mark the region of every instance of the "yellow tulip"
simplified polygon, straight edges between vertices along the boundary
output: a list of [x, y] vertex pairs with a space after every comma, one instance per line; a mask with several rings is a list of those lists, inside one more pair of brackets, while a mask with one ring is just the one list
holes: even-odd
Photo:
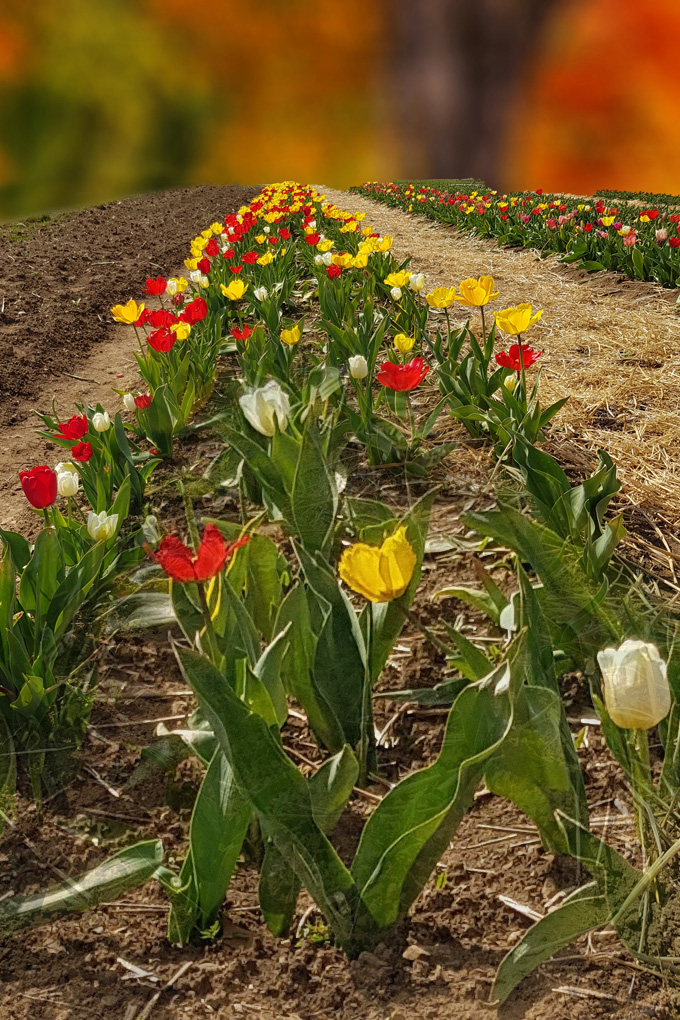
[[298, 343], [301, 337], [301, 331], [300, 326], [296, 324], [295, 326], [290, 329], [283, 329], [281, 332], [281, 339], [287, 346], [292, 346]]
[[459, 286], [460, 295], [456, 297], [456, 301], [470, 307], [479, 307], [484, 306], [491, 300], [495, 299], [499, 296], [499, 292], [494, 290], [494, 279], [490, 276], [484, 276], [477, 280], [472, 278], [462, 281]]
[[368, 264], [369, 254], [365, 252], [360, 252], [352, 261], [351, 265], [355, 268], [360, 269], [366, 268]]
[[362, 543], [356, 543], [344, 551], [339, 564], [339, 576], [352, 590], [374, 603], [389, 602], [401, 596], [409, 586], [417, 563], [417, 557], [406, 536], [406, 526], [401, 526], [395, 533], [384, 540], [381, 546], [372, 546]]
[[186, 340], [190, 334], [191, 328], [190, 324], [181, 322], [172, 325], [170, 328], [172, 332], [175, 332], [178, 341]]
[[113, 316], [116, 321], [126, 324], [133, 324], [137, 322], [145, 307], [143, 303], [139, 305], [131, 298], [125, 305], [118, 305], [114, 306], [110, 309]]
[[615, 220], [615, 216], [607, 216], [602, 218], [602, 223], [604, 227], [609, 227], [613, 224]]
[[540, 319], [542, 315], [542, 309], [532, 315], [532, 307], [530, 303], [524, 302], [515, 307], [506, 308], [499, 312], [494, 313], [498, 328], [504, 332], [514, 336], [525, 333], [528, 329]]
[[401, 354], [405, 354], [411, 351], [415, 343], [415, 339], [407, 336], [406, 334], [401, 333], [396, 335], [395, 336], [393, 342], [395, 347]]
[[324, 239], [317, 244], [317, 250], [321, 252], [326, 252], [330, 250], [334, 247], [334, 242], [329, 239]]
[[337, 253], [332, 256], [332, 263], [339, 266], [344, 267], [350, 266], [354, 258], [348, 253]]
[[211, 230], [214, 235], [220, 235], [225, 229], [223, 223], [216, 222], [211, 225]]
[[197, 269], [199, 258], [188, 258], [184, 260], [184, 264], [187, 269], [191, 272]]
[[262, 244], [265, 243], [266, 238], [266, 234], [260, 234], [255, 236], [255, 240], [258, 244]]
[[384, 280], [385, 284], [391, 288], [396, 287], [402, 288], [406, 286], [412, 274], [410, 272], [400, 271], [401, 272], [392, 273]]
[[364, 237], [368, 237], [374, 232], [372, 227], [371, 226], [367, 226], [361, 230], [361, 232]]
[[261, 266], [266, 266], [274, 261], [274, 257], [272, 253], [268, 251], [262, 256], [257, 260], [257, 264]]
[[240, 300], [244, 295], [249, 285], [239, 279], [235, 279], [227, 286], [223, 284], [220, 284], [221, 291], [225, 297], [232, 301]]
[[456, 297], [455, 287], [448, 288], [441, 286], [435, 288], [432, 292], [426, 295], [426, 301], [431, 307], [438, 308], [446, 308], [454, 304]]
[[383, 252], [389, 251], [392, 246], [393, 242], [393, 238], [389, 236], [386, 236], [375, 240], [375, 250]]

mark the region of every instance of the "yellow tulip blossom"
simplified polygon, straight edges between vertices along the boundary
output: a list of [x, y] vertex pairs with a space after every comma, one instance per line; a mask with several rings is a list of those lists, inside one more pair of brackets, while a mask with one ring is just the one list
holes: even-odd
[[356, 211], [354, 215], [355, 219], [359, 222], [362, 222], [366, 217], [366, 213], [364, 212], [360, 212]]
[[367, 226], [361, 230], [361, 232], [364, 237], [368, 237], [374, 232], [372, 227], [371, 226]]
[[384, 283], [391, 288], [394, 287], [402, 288], [406, 286], [412, 274], [406, 271], [399, 271], [401, 272], [391, 273], [385, 278]]
[[410, 583], [417, 563], [417, 557], [406, 536], [406, 526], [401, 526], [378, 547], [362, 543], [356, 543], [344, 551], [340, 560], [338, 571], [341, 579], [354, 591], [373, 603], [389, 602], [403, 595]]
[[330, 250], [334, 247], [334, 242], [329, 239], [325, 239], [318, 242], [317, 246], [317, 250], [321, 252], [326, 252]]
[[191, 330], [191, 324], [181, 322], [173, 324], [169, 329], [176, 334], [177, 339], [181, 341], [187, 339]]
[[301, 331], [300, 326], [297, 324], [290, 329], [283, 329], [281, 332], [281, 338], [282, 342], [289, 346], [292, 346], [298, 343], [301, 337]]
[[145, 307], [143, 303], [139, 305], [131, 298], [125, 305], [119, 305], [113, 306], [110, 310], [115, 320], [125, 324], [133, 324], [137, 322]]
[[347, 223], [340, 228], [340, 232], [356, 232], [359, 228], [359, 224], [353, 221]]
[[213, 232], [212, 230], [212, 226], [201, 232], [202, 236], [202, 237], [206, 239], [206, 243], [211, 237]]
[[211, 230], [214, 235], [220, 235], [225, 229], [223, 223], [216, 222], [211, 225]]
[[274, 261], [274, 255], [269, 251], [257, 259], [257, 264], [261, 266], [266, 266]]
[[351, 254], [345, 252], [341, 253], [337, 253], [333, 254], [332, 259], [332, 264], [340, 266], [344, 268], [350, 266], [353, 260], [353, 258]]
[[360, 252], [354, 258], [351, 263], [354, 268], [361, 269], [366, 268], [368, 264], [369, 257], [369, 253], [365, 252]]
[[191, 243], [191, 247], [198, 249], [202, 252], [208, 243], [210, 235], [210, 231], [208, 231], [208, 237], [200, 236], [193, 239]]
[[188, 282], [183, 276], [178, 278], [169, 278], [168, 283], [168, 293], [172, 295], [178, 293], [182, 293], [188, 288]]
[[426, 296], [426, 301], [431, 307], [438, 308], [446, 308], [454, 304], [456, 297], [455, 287], [448, 288], [441, 286], [436, 288]]
[[490, 276], [483, 276], [477, 280], [473, 278], [467, 279], [461, 282], [459, 286], [460, 295], [456, 297], [456, 301], [470, 307], [481, 307], [499, 296], [499, 292], [494, 290], [494, 279]]
[[375, 250], [383, 252], [389, 251], [392, 246], [393, 242], [393, 238], [389, 236], [384, 236], [384, 237], [375, 239]]
[[272, 212], [266, 214], [264, 218], [267, 223], [270, 224], [275, 223], [280, 217], [280, 213], [276, 212]]
[[232, 301], [240, 300], [244, 295], [250, 284], [245, 283], [240, 279], [235, 279], [227, 286], [220, 283], [220, 288], [223, 295]]
[[262, 244], [265, 243], [266, 238], [266, 234], [260, 234], [255, 236], [255, 240], [258, 244]]
[[411, 351], [415, 343], [415, 339], [407, 336], [406, 334], [401, 333], [396, 335], [395, 336], [393, 342], [395, 347], [401, 354], [405, 354]]
[[510, 307], [494, 313], [498, 328], [504, 332], [514, 336], [522, 334], [540, 319], [542, 315], [542, 309], [532, 315], [532, 307], [530, 303], [524, 302], [515, 307]]
[[187, 269], [191, 272], [197, 269], [199, 259], [194, 257], [190, 258], [184, 259], [184, 264]]
[[602, 218], [602, 223], [604, 227], [609, 227], [613, 224], [615, 220], [615, 216], [607, 216]]

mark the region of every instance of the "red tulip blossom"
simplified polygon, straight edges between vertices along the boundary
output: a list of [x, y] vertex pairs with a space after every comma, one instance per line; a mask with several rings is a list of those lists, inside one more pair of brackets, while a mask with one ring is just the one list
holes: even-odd
[[88, 442], [78, 442], [70, 449], [70, 456], [75, 460], [79, 462], [87, 462], [93, 456], [93, 446]]
[[248, 340], [252, 333], [252, 329], [248, 324], [244, 324], [243, 329], [239, 329], [237, 326], [232, 329], [232, 334], [235, 339], [241, 341]]
[[260, 256], [257, 251], [250, 251], [252, 252], [245, 253], [242, 257], [242, 262], [249, 264], [255, 264]]
[[229, 266], [230, 270], [233, 274], [237, 274], [241, 273], [243, 269], [243, 265], [239, 265], [235, 266]]
[[235, 251], [233, 248], [229, 248], [223, 252], [223, 257], [226, 259], [230, 259], [234, 257], [235, 255]]
[[516, 343], [510, 346], [509, 351], [505, 352], [500, 352], [495, 355], [495, 360], [500, 367], [511, 369], [517, 372], [521, 371], [522, 367], [527, 368], [531, 366], [540, 356], [540, 352], [525, 345], [520, 346]]
[[219, 249], [215, 238], [211, 238], [206, 246], [204, 250], [205, 255], [212, 258], [218, 255]]
[[675, 248], [680, 247], [680, 237], [671, 237], [668, 242], [671, 247]]
[[227, 544], [216, 524], [207, 524], [196, 554], [175, 536], [167, 536], [161, 542], [156, 552], [148, 550], [152, 558], [159, 563], [165, 573], [175, 581], [182, 583], [207, 581], [219, 573], [231, 555], [249, 542], [249, 536], [244, 536], [235, 542]]
[[169, 352], [177, 341], [177, 333], [171, 330], [163, 328], [154, 331], [147, 337], [147, 341], [154, 350], [161, 353], [165, 353]]
[[141, 328], [145, 326], [149, 321], [149, 317], [151, 313], [150, 309], [144, 308], [142, 312], [139, 317], [134, 324], [137, 327]]
[[321, 239], [320, 234], [316, 232], [306, 235], [305, 239], [306, 243], [312, 246], [316, 246]]
[[149, 313], [145, 321], [155, 329], [167, 328], [174, 324], [178, 321], [176, 316], [170, 311], [163, 309], [158, 309]]
[[197, 268], [202, 274], [206, 275], [210, 272], [211, 264], [209, 258], [203, 258], [197, 262]]
[[208, 309], [207, 302], [202, 298], [195, 298], [191, 303], [187, 305], [179, 318], [186, 323], [192, 325], [206, 318], [208, 313]]
[[73, 441], [81, 439], [89, 431], [89, 423], [86, 414], [81, 415], [73, 415], [67, 422], [58, 424], [58, 437]]
[[342, 267], [338, 265], [331, 265], [327, 267], [327, 274], [330, 279], [336, 279], [340, 276], [342, 271]]
[[417, 387], [423, 381], [430, 367], [424, 363], [424, 359], [419, 356], [404, 364], [398, 364], [390, 361], [384, 362], [376, 376], [378, 382], [387, 388], [396, 391], [409, 391]]
[[151, 405], [152, 401], [152, 395], [148, 393], [144, 393], [134, 397], [134, 402], [137, 408], [141, 410], [145, 410]]
[[288, 228], [282, 227], [279, 232], [279, 236], [284, 240], [288, 240], [291, 236], [291, 232]]
[[56, 502], [57, 494], [57, 476], [55, 471], [46, 465], [39, 465], [28, 471], [20, 471], [19, 476], [24, 494], [33, 507], [40, 510]]
[[146, 282], [145, 293], [152, 295], [160, 295], [164, 294], [167, 288], [167, 282], [161, 275], [154, 279], [147, 279]]

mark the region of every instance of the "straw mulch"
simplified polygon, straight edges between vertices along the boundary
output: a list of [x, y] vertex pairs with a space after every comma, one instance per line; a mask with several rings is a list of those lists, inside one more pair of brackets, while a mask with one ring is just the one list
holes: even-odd
[[[680, 317], [675, 303], [679, 293], [605, 272], [591, 275], [561, 263], [554, 255], [541, 260], [533, 250], [499, 249], [495, 241], [478, 239], [467, 233], [343, 192], [322, 188], [328, 199], [344, 209], [363, 211], [376, 230], [394, 237], [394, 254], [399, 261], [411, 256], [411, 270], [425, 273], [427, 288], [488, 274], [493, 276], [501, 297], [489, 307], [499, 308], [527, 301], [544, 314], [525, 339], [542, 352], [541, 402], [544, 406], [565, 395], [571, 399], [557, 417], [547, 449], [565, 468], [583, 474], [593, 469], [598, 448], [607, 450], [617, 465], [623, 488], [620, 501], [632, 542], [644, 555], [645, 565], [659, 569], [672, 588], [680, 592], [680, 334]], [[455, 305], [452, 320], [463, 324], [469, 310]], [[472, 310], [472, 326], [479, 326], [477, 313]]]

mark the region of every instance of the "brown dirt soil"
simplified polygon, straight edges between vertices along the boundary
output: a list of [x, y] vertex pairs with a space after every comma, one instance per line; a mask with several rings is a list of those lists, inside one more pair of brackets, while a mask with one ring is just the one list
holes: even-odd
[[[282, 942], [268, 935], [257, 908], [257, 873], [252, 863], [244, 861], [229, 892], [222, 935], [214, 941], [179, 950], [166, 941], [167, 899], [153, 882], [118, 902], [0, 942], [0, 1019], [10, 1020], [136, 1020], [143, 1012], [153, 1020], [259, 1017], [268, 1020], [512, 1020], [669, 1020], [678, 1015], [673, 991], [634, 964], [613, 933], [604, 932], [577, 942], [526, 980], [499, 1013], [487, 1004], [492, 978], [499, 961], [531, 923], [526, 911], [544, 912], [547, 905], [582, 881], [572, 862], [543, 852], [534, 827], [509, 803], [482, 791], [402, 929], [374, 952], [349, 963], [338, 950], [301, 932]], [[153, 740], [158, 723], [179, 727], [195, 704], [181, 679], [165, 633], [125, 639], [109, 637], [100, 657], [101, 686], [84, 746], [74, 761], [71, 783], [46, 801], [41, 823], [26, 797], [0, 844], [0, 897], [40, 890], [66, 874], [75, 876], [113, 851], [143, 838], [162, 837], [170, 865], [177, 867], [184, 856], [190, 808], [201, 777], [195, 762], [182, 763], [173, 777], [135, 773], [142, 749]], [[437, 540], [426, 560], [414, 612], [426, 623], [455, 619], [483, 642], [501, 644], [504, 637], [455, 600], [432, 601], [433, 593], [447, 584], [475, 584], [461, 513], [492, 504], [487, 455], [463, 443], [436, 478], [443, 485], [433, 515], [431, 538]], [[233, 189], [195, 189], [121, 203], [130, 213], [123, 253], [144, 238], [138, 224], [171, 223], [176, 239], [153, 237], [170, 252], [113, 283], [81, 277], [83, 302], [99, 300], [103, 319], [112, 303], [138, 294], [149, 271], [177, 271], [192, 234], [243, 200]], [[390, 782], [433, 760], [441, 743], [445, 711], [404, 706], [386, 699], [377, 701], [376, 726], [381, 731], [380, 772]], [[588, 724], [580, 752], [595, 828], [633, 862], [637, 854], [627, 792], [597, 728]], [[381, 682], [383, 690], [432, 685], [448, 675], [445, 660], [410, 623], [398, 642]], [[121, 364], [132, 381], [130, 333], [101, 322], [92, 333], [107, 343], [87, 361], [78, 345], [68, 370], [112, 386]], [[351, 853], [364, 819], [385, 789], [379, 784], [354, 797], [333, 838], [342, 854]], [[406, 500], [402, 484], [360, 465], [349, 481], [353, 495], [376, 495], [401, 507]], [[30, 406], [48, 406], [58, 380], [58, 360], [34, 388], [17, 397], [12, 428], [31, 430]], [[221, 447], [214, 438], [202, 435], [179, 445], [177, 463], [200, 475]], [[150, 504], [167, 525], [181, 518], [181, 506], [160, 470], [149, 488]], [[317, 752], [302, 720], [291, 716], [283, 740], [304, 771]], [[73, 254], [72, 237], [86, 237], [93, 262], [118, 254], [98, 244], [99, 233], [77, 226], [102, 210], [70, 216], [64, 248]], [[576, 681], [563, 691], [574, 732], [591, 712]], [[45, 317], [30, 357], [41, 362], [41, 336], [57, 326], [71, 297], [65, 283], [62, 298]], [[200, 513], [237, 513], [230, 496], [207, 493], [195, 502]], [[373, 221], [403, 248], [399, 219], [381, 219], [385, 209], [371, 207]], [[469, 259], [463, 272], [441, 262], [437, 273], [447, 279], [489, 270], [487, 263]], [[481, 553], [498, 584], [507, 588], [509, 575], [497, 553]], [[452, 251], [466, 240], [424, 225], [439, 245], [441, 232]], [[13, 487], [2, 512], [21, 516]], [[336, 200], [346, 208], [363, 207], [355, 197], [338, 193]], [[413, 258], [419, 269], [437, 254], [424, 249]], [[53, 226], [52, 259], [58, 263], [59, 229]], [[496, 255], [499, 281], [508, 252]], [[302, 896], [295, 925], [311, 903]], [[180, 194], [183, 222], [173, 221]], [[62, 391], [64, 402], [79, 394], [76, 388]], [[307, 919], [313, 925], [321, 919], [312, 911]], [[120, 219], [122, 206], [107, 207]], [[410, 499], [422, 491], [411, 485]], [[136, 977], [131, 965], [147, 973]]]

